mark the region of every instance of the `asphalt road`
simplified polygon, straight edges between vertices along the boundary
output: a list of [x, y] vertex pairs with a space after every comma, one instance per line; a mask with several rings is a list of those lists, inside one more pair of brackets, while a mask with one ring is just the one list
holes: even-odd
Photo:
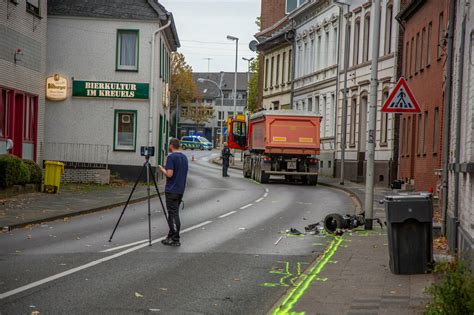
[[264, 186], [243, 178], [240, 171], [229, 170], [230, 178], [222, 178], [220, 169], [208, 161], [216, 156], [216, 152], [185, 151], [188, 156], [195, 155], [196, 161], [191, 162], [184, 208], [181, 213], [182, 225], [182, 246], [178, 248], [163, 246], [159, 241], [168, 232], [158, 199], [152, 200], [152, 235], [154, 244], [150, 247], [145, 241], [148, 237], [147, 208], [145, 202], [129, 206], [111, 244], [108, 239], [122, 208], [118, 208], [44, 224], [0, 234], [0, 314], [30, 314], [36, 310], [41, 314], [135, 314], [153, 313], [172, 314], [265, 314], [289, 288], [290, 283], [325, 249], [326, 239], [314, 235], [288, 236], [283, 232], [292, 227], [303, 231], [306, 225], [319, 221], [327, 214], [333, 212], [345, 213], [353, 209], [351, 199], [342, 192], [319, 186], [286, 185], [277, 181]]

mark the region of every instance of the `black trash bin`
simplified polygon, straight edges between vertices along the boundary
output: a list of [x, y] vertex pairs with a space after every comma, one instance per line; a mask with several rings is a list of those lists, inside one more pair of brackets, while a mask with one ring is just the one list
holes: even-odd
[[431, 193], [400, 193], [384, 197], [387, 223], [389, 252], [390, 258], [390, 268], [393, 274], [420, 274], [427, 273], [429, 266], [433, 261], [432, 238], [433, 202]]

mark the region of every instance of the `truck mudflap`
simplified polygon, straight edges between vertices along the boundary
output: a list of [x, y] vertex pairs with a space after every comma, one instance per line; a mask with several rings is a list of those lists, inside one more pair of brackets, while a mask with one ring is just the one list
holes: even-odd
[[286, 171], [265, 171], [266, 174], [271, 175], [294, 175], [313, 176], [317, 176], [320, 174], [317, 172], [304, 172]]

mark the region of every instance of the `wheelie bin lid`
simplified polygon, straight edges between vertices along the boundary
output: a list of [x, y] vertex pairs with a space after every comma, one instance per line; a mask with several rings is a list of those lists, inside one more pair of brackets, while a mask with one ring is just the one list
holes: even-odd
[[385, 201], [399, 201], [418, 200], [423, 199], [423, 200], [432, 198], [432, 194], [428, 192], [402, 192], [404, 193], [399, 193], [385, 196]]
[[45, 161], [46, 166], [47, 165], [51, 165], [64, 166], [64, 163], [57, 161]]

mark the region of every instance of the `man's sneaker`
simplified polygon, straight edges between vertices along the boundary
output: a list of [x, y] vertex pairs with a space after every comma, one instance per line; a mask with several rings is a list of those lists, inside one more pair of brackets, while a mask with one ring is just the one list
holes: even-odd
[[178, 241], [174, 241], [171, 239], [167, 238], [163, 240], [160, 242], [164, 245], [177, 247], [181, 246], [180, 242]]

